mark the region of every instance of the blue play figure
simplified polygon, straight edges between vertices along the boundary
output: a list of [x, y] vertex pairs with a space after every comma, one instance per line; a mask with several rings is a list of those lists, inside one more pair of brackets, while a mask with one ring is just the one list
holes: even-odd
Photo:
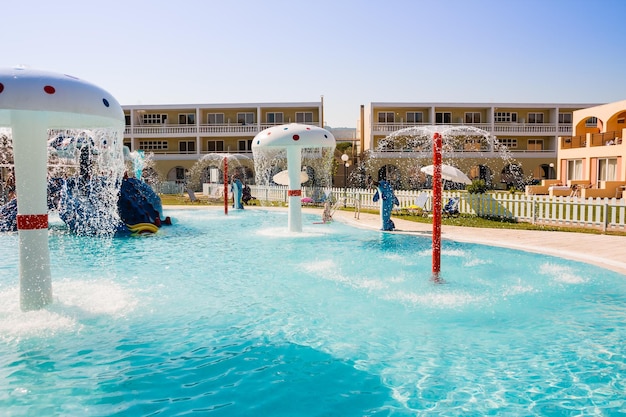
[[231, 185], [231, 191], [233, 194], [233, 209], [243, 209], [242, 194], [243, 189], [243, 185], [240, 179], [234, 176]]
[[374, 202], [381, 200], [380, 216], [381, 218], [381, 230], [388, 231], [392, 231], [396, 228], [394, 222], [390, 219], [394, 204], [399, 206], [399, 201], [395, 195], [391, 186], [387, 181], [383, 180], [379, 182], [374, 182], [374, 186], [378, 188], [373, 197]]

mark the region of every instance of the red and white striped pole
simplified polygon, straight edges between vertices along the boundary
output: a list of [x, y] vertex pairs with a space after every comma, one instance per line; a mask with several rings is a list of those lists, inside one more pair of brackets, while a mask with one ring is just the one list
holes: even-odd
[[223, 161], [224, 169], [224, 191], [223, 189], [224, 196], [224, 211], [225, 215], [228, 215], [228, 182], [229, 184], [228, 175], [228, 158], [224, 157]]
[[432, 267], [433, 281], [438, 282], [440, 281], [439, 275], [441, 266], [440, 264], [441, 252], [441, 228], [442, 206], [442, 178], [441, 174], [442, 156], [442, 136], [438, 133], [434, 133], [433, 138], [433, 181], [432, 185], [433, 195], [433, 219], [432, 242]]

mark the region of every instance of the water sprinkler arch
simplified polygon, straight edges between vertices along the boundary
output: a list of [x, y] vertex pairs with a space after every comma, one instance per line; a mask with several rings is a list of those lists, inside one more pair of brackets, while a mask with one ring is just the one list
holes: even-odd
[[[428, 161], [428, 166], [431, 162], [435, 169], [432, 176], [432, 204], [433, 220], [432, 243], [432, 273], [434, 282], [441, 282], [440, 275], [441, 230], [442, 194], [442, 187], [441, 168], [443, 163], [458, 167], [463, 159], [460, 154], [469, 151], [476, 153], [485, 153], [494, 154], [506, 161], [505, 166], [511, 166], [512, 158], [507, 148], [499, 143], [496, 138], [486, 131], [472, 126], [428, 125], [422, 125], [405, 128], [394, 132], [380, 141], [377, 150], [381, 151], [409, 151], [409, 155], [403, 155], [397, 160], [404, 159], [411, 161]], [[383, 152], [381, 158], [386, 158]]]
[[[402, 180], [393, 185], [397, 188], [430, 188], [430, 178], [419, 173], [421, 168], [432, 163], [432, 140], [434, 132], [442, 135], [442, 163], [457, 167], [474, 179], [479, 178], [490, 184], [494, 181], [499, 168], [503, 170], [511, 166], [515, 173], [510, 180], [518, 187], [522, 188], [526, 180], [521, 171], [516, 171], [519, 165], [510, 152], [495, 136], [484, 130], [470, 125], [419, 125], [398, 130], [379, 140], [376, 147], [366, 155], [358, 170], [361, 174], [360, 182], [364, 184], [366, 175], [379, 175], [379, 171], [386, 172], [391, 164]], [[478, 166], [476, 163], [479, 158], [482, 162]], [[491, 168], [496, 167], [496, 172]]]
[[229, 175], [241, 175], [241, 171], [245, 173], [245, 178], [240, 179], [250, 184], [254, 183], [254, 175], [247, 175], [254, 169], [254, 164], [251, 157], [238, 153], [233, 154], [229, 153], [210, 153], [202, 156], [197, 162], [195, 162], [189, 170], [189, 186], [192, 188], [200, 188], [204, 182], [208, 182], [209, 176], [208, 169], [214, 168], [219, 170], [220, 175], [216, 183], [222, 184], [224, 179], [224, 159], [227, 159]]

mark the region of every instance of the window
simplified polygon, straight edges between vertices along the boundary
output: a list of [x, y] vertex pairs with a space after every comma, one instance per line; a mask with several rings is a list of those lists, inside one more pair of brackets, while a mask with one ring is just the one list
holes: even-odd
[[559, 113], [559, 124], [571, 124], [572, 122], [572, 113]]
[[130, 115], [125, 115], [125, 124], [126, 126], [130, 126], [131, 124], [131, 119]]
[[224, 141], [222, 140], [209, 140], [207, 143], [207, 151], [210, 152], [223, 152], [224, 150]]
[[252, 139], [244, 139], [238, 141], [238, 150], [244, 152], [251, 151], [252, 141]]
[[194, 141], [179, 141], [179, 152], [182, 153], [195, 153], [196, 149], [196, 142]]
[[503, 145], [510, 149], [518, 148], [517, 147], [518, 143], [516, 138], [498, 138], [498, 141]]
[[178, 123], [181, 124], [195, 124], [195, 113], [188, 113], [182, 114], [182, 113], [178, 115]]
[[224, 113], [208, 113], [207, 116], [207, 123], [210, 124], [224, 124]]
[[237, 123], [244, 125], [251, 124], [255, 123], [254, 122], [254, 113], [250, 112], [240, 112], [242, 113], [237, 113]]
[[167, 141], [155, 140], [149, 140], [145, 141], [140, 141], [139, 144], [139, 149], [142, 150], [167, 150], [168, 148], [168, 143]]
[[598, 165], [597, 163], [598, 169], [598, 181], [616, 181], [617, 162], [617, 158], [598, 158]]
[[534, 150], [539, 151], [543, 150], [543, 140], [541, 139], [529, 139], [527, 145], [527, 149], [530, 150]]
[[179, 182], [183, 182], [185, 179], [186, 169], [182, 167], [177, 167], [175, 168], [176, 176], [176, 181]]
[[465, 122], [466, 124], [470, 124], [481, 123], [481, 113], [479, 112], [465, 112]]
[[568, 160], [567, 163], [567, 179], [570, 180], [577, 180], [582, 179], [582, 162], [581, 158], [576, 160]]
[[447, 124], [451, 123], [452, 117], [451, 112], [436, 112], [435, 116], [435, 120], [436, 124]]
[[378, 112], [378, 123], [394, 123], [395, 121], [395, 113], [393, 112]]
[[313, 113], [311, 112], [296, 112], [295, 117], [296, 115], [296, 123], [312, 123], [313, 121]]
[[273, 124], [283, 124], [283, 113], [281, 112], [268, 112], [266, 115], [266, 123]]
[[505, 123], [512, 123], [510, 122], [516, 123], [517, 121], [517, 113], [515, 112], [495, 112], [494, 115], [494, 122]]
[[585, 125], [586, 127], [595, 128], [598, 126], [598, 121], [597, 117], [590, 117], [586, 119]]
[[423, 113], [421, 112], [406, 112], [406, 122], [409, 123], [423, 123]]
[[625, 118], [621, 117], [623, 118], [618, 118], [617, 121], [618, 124], [624, 124], [625, 122]]
[[528, 115], [528, 123], [533, 124], [543, 123], [544, 121], [544, 115], [543, 113], [529, 112]]
[[142, 124], [164, 124], [167, 119], [167, 114], [142, 114]]

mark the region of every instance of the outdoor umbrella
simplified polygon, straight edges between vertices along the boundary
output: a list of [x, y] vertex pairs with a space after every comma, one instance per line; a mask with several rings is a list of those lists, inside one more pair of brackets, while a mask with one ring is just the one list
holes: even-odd
[[[442, 164], [441, 169], [441, 173], [442, 179], [453, 182], [457, 183], [470, 184], [472, 183], [468, 176], [458, 169], [452, 166], [448, 165]], [[423, 172], [431, 176], [433, 175], [434, 165], [429, 165], [421, 168], [421, 172]]]
[[[283, 185], [289, 185], [289, 183], [288, 170], [284, 170], [274, 175], [272, 179], [276, 184]], [[300, 176], [300, 183], [308, 182], [309, 178], [305, 171], [301, 171]]]

